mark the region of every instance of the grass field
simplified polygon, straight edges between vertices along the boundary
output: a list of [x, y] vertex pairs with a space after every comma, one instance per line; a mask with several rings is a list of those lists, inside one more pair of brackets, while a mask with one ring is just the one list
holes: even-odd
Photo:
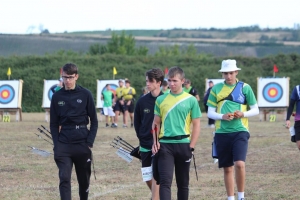
[[[28, 146], [32, 146], [52, 152], [52, 146], [33, 134], [38, 133], [37, 129], [41, 124], [49, 129], [49, 124], [44, 121], [44, 113], [23, 113], [23, 121], [6, 123], [0, 121], [0, 199], [32, 200], [49, 199], [59, 199], [58, 180], [58, 170], [52, 156], [46, 158], [32, 153]], [[284, 120], [283, 114], [277, 114], [277, 122], [261, 122], [258, 117], [250, 118], [251, 135], [246, 165], [246, 200], [256, 200], [299, 199], [300, 193], [299, 189], [300, 181], [299, 168], [300, 164], [299, 153], [294, 143], [290, 142], [289, 132], [283, 126]], [[133, 128], [116, 128], [118, 129], [104, 128], [104, 122], [99, 122], [99, 128], [93, 150], [97, 180], [91, 176], [90, 199], [119, 200], [149, 200], [151, 195], [141, 177], [140, 163], [136, 158], [129, 164], [115, 154], [116, 150], [109, 145], [115, 136], [120, 136], [130, 143], [137, 146], [138, 142]], [[223, 173], [213, 161], [211, 155], [212, 129], [206, 128], [207, 119], [204, 113], [201, 122], [201, 135], [195, 149], [195, 155], [199, 181], [196, 180], [194, 168], [191, 164], [190, 177], [190, 199], [205, 200], [215, 199], [226, 200], [226, 194], [223, 179]], [[73, 199], [78, 199], [78, 186], [74, 171], [72, 177], [72, 193]], [[172, 199], [176, 199], [176, 184], [174, 179], [172, 187]]]

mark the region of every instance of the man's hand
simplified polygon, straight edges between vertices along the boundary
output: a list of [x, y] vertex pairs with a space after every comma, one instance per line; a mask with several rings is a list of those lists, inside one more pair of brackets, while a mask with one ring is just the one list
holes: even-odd
[[286, 125], [285, 126], [288, 130], [290, 127], [290, 120], [286, 120]]
[[238, 110], [234, 112], [234, 118], [240, 118], [244, 117], [244, 113]]
[[119, 101], [121, 105], [124, 105], [124, 102], [125, 101], [121, 100]]
[[129, 100], [126, 105], [129, 106], [131, 104], [131, 100]]
[[234, 114], [232, 113], [226, 113], [228, 114], [224, 114], [222, 117], [223, 120], [230, 121], [233, 119], [234, 119]]
[[160, 147], [160, 143], [158, 141], [156, 142], [152, 145], [152, 154], [154, 155], [159, 151]]

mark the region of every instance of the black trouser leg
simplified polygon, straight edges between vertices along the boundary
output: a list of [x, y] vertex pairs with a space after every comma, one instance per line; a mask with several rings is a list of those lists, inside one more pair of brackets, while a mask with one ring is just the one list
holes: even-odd
[[174, 155], [172, 151], [172, 150], [168, 144], [160, 143], [160, 147], [158, 159], [158, 170], [160, 182], [160, 187], [159, 191], [160, 199], [163, 200], [171, 200], [171, 188], [173, 176], [174, 166]]
[[80, 200], [87, 200], [88, 198], [90, 181], [91, 171], [91, 161], [92, 163], [91, 151], [87, 145], [88, 144], [82, 143], [81, 144], [77, 144], [76, 153], [73, 157], [73, 161], [75, 166], [75, 169], [79, 186], [79, 192]]
[[159, 192], [161, 200], [171, 200], [171, 188], [173, 176], [174, 168], [175, 165], [175, 172], [177, 188], [178, 188], [177, 195], [177, 200], [188, 200], [189, 192], [189, 179], [190, 163], [192, 158], [192, 154], [190, 150], [189, 143], [176, 144], [164, 143], [160, 143], [160, 147], [158, 159], [158, 169], [160, 181], [160, 192]]
[[69, 152], [64, 152], [65, 148], [60, 145], [59, 146], [59, 152], [55, 152], [55, 156], [54, 156], [56, 164], [59, 169], [59, 180], [60, 178], [59, 188], [61, 199], [62, 200], [71, 200], [71, 176], [73, 164], [71, 157], [69, 156]]
[[189, 178], [190, 164], [192, 160], [192, 155], [190, 149], [189, 144], [176, 144], [177, 146], [175, 149], [176, 153], [175, 162], [175, 172], [177, 187], [178, 188], [177, 195], [177, 199], [180, 200], [188, 200], [189, 194]]

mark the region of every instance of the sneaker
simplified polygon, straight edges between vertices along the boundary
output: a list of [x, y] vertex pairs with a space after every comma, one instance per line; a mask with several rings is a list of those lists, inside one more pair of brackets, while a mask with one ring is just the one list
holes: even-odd
[[123, 128], [128, 128], [126, 124], [123, 124]]
[[133, 128], [133, 123], [131, 123], [131, 128]]
[[215, 128], [215, 126], [216, 125], [212, 124], [208, 126], [211, 128]]
[[111, 128], [117, 128], [118, 127], [117, 124], [113, 123], [111, 126]]
[[107, 122], [105, 127], [109, 127], [109, 123], [108, 125]]

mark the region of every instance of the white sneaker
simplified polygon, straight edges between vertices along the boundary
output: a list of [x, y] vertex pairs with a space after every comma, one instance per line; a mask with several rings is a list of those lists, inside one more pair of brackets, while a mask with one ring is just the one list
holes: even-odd
[[215, 126], [216, 125], [212, 124], [208, 126], [211, 128], [215, 128]]

